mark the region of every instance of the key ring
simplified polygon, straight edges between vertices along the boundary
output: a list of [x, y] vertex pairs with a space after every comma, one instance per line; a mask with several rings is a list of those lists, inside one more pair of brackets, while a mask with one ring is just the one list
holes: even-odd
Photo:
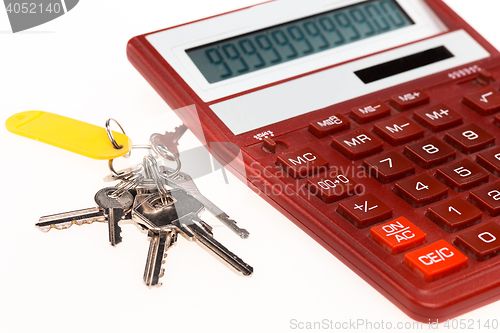
[[[167, 159], [166, 155], [170, 157], [175, 161], [177, 165], [175, 169], [167, 174], [167, 172], [161, 173], [160, 174], [161, 177], [168, 180], [178, 175], [180, 171], [181, 167], [181, 162], [179, 158], [173, 153], [168, 150], [165, 146], [160, 144], [156, 146], [156, 150], [155, 148], [149, 145], [133, 145], [131, 149], [150, 149], [156, 152], [160, 156], [165, 159]], [[110, 170], [113, 177], [120, 177], [121, 173], [116, 172], [114, 168], [113, 163], [114, 159], [110, 159], [108, 162], [108, 166]]]
[[[114, 159], [110, 159], [108, 162], [108, 164], [109, 170], [110, 170], [113, 177], [119, 177], [123, 174], [116, 172], [116, 171], [113, 166], [113, 163]], [[133, 145], [130, 152], [126, 154], [130, 154], [132, 150], [133, 149], [152, 149], [152, 147], [148, 145]], [[142, 169], [143, 168], [139, 168], [138, 171], [141, 171]]]
[[114, 121], [118, 126], [121, 130], [124, 135], [126, 135], [126, 134], [122, 127], [115, 119], [111, 118], [108, 118], [105, 124], [106, 130], [107, 135], [112, 144], [114, 148], [118, 150], [123, 148], [123, 145], [118, 145], [118, 144], [115, 139], [110, 128], [110, 121]]
[[172, 178], [178, 175], [180, 171], [181, 167], [181, 162], [177, 155], [169, 151], [164, 145], [160, 144], [159, 144], [155, 146], [152, 146], [153, 150], [160, 156], [163, 158], [168, 160], [168, 157], [170, 157], [175, 161], [177, 165], [175, 169], [171, 172], [167, 174], [166, 173], [161, 173], [160, 176], [165, 179], [167, 180]]

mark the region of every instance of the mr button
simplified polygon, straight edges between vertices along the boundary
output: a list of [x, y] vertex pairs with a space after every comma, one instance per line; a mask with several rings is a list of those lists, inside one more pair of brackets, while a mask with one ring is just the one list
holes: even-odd
[[404, 263], [413, 270], [422, 275], [427, 282], [433, 281], [458, 271], [466, 267], [468, 258], [444, 240], [439, 240], [433, 244], [409, 253], [404, 256]]
[[363, 129], [357, 129], [357, 130], [334, 138], [331, 144], [332, 148], [333, 147], [345, 156], [351, 160], [355, 160], [372, 155], [379, 152], [383, 150], [383, 143], [371, 134]]
[[319, 171], [323, 171], [328, 169], [329, 162], [312, 149], [308, 147], [305, 147], [293, 152], [287, 153], [278, 157], [276, 164], [284, 169], [294, 178], [298, 179], [307, 177]]

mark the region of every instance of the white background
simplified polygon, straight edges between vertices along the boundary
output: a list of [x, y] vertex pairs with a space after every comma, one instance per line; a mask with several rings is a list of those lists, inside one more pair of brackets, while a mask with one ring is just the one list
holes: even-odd
[[[230, 176], [230, 185], [225, 185], [220, 171], [197, 180], [203, 192], [252, 233], [248, 240], [240, 240], [207, 213], [202, 217], [214, 226], [215, 237], [255, 268], [254, 276], [246, 278], [236, 274], [195, 244], [181, 239], [169, 252], [163, 286], [149, 289], [141, 281], [149, 243], [133, 224], [122, 225], [123, 242], [114, 248], [108, 244], [106, 223], [98, 223], [43, 233], [34, 227], [40, 216], [93, 206], [94, 192], [108, 184], [101, 179], [108, 174], [107, 162], [94, 160], [12, 134], [2, 127], [0, 131], [2, 167], [2, 216], [0, 224], [0, 332], [279, 332], [300, 331], [291, 327], [291, 321], [312, 322], [325, 319], [341, 322], [361, 319], [373, 322], [411, 322], [408, 317], [275, 210], [243, 185]], [[255, 0], [193, 0], [173, 1], [87, 0], [81, 2], [69, 13], [53, 21], [21, 33], [12, 34], [5, 11], [0, 8], [0, 120], [21, 111], [38, 109], [60, 114], [102, 126], [107, 118], [117, 118], [135, 144], [146, 143], [151, 133], [171, 130], [181, 122], [126, 59], [125, 44], [133, 36], [229, 11], [259, 2]], [[493, 44], [500, 48], [499, 24], [495, 22], [500, 5], [497, 0], [447, 0], [450, 5]], [[458, 317], [469, 322], [500, 320], [500, 301]], [[180, 150], [198, 146], [198, 142], [189, 132], [181, 141]], [[117, 166], [128, 166], [131, 162], [121, 159]], [[134, 155], [140, 157], [142, 151], [134, 151]]]

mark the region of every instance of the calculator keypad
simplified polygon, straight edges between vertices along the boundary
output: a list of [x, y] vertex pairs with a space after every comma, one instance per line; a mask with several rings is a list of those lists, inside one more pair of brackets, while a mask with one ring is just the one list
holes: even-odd
[[413, 275], [418, 283], [439, 281], [477, 264], [483, 261], [492, 260], [500, 254], [500, 223], [492, 218], [500, 215], [500, 172], [500, 147], [495, 146], [496, 127], [500, 127], [500, 92], [488, 86], [463, 95], [454, 102], [448, 99], [441, 102], [418, 88], [391, 96], [389, 100], [377, 100], [360, 106], [347, 108], [342, 112], [336, 107], [337, 113], [310, 123], [306, 130], [316, 138], [317, 146], [309, 141], [306, 148], [278, 154], [278, 164], [300, 183], [306, 193], [301, 193], [338, 227], [343, 229], [382, 258], [388, 258], [396, 271], [401, 270]]

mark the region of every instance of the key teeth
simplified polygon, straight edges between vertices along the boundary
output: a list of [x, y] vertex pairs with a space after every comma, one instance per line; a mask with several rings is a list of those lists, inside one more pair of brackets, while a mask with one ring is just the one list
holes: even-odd
[[115, 236], [114, 243], [112, 242], [110, 242], [113, 247], [122, 242], [121, 231], [116, 235]]
[[241, 228], [238, 226], [236, 221], [232, 219], [225, 213], [223, 213], [216, 215], [217, 220], [218, 219], [234, 232], [241, 238], [243, 239], [247, 239], [249, 237], [250, 233], [245, 229]]
[[122, 242], [122, 238], [121, 233], [122, 231], [120, 226], [118, 225], [115, 226], [114, 240], [114, 244], [112, 241], [111, 244], [112, 246], [116, 246], [118, 244]]
[[41, 223], [37, 223], [35, 226], [40, 230], [43, 232], [47, 232], [51, 230], [51, 229], [64, 230], [69, 228], [73, 225], [81, 226], [84, 224], [91, 224], [95, 222], [106, 222], [105, 219], [103, 220], [99, 218], [93, 218], [95, 219], [81, 220], [75, 220], [57, 224], [45, 225], [41, 225]]

